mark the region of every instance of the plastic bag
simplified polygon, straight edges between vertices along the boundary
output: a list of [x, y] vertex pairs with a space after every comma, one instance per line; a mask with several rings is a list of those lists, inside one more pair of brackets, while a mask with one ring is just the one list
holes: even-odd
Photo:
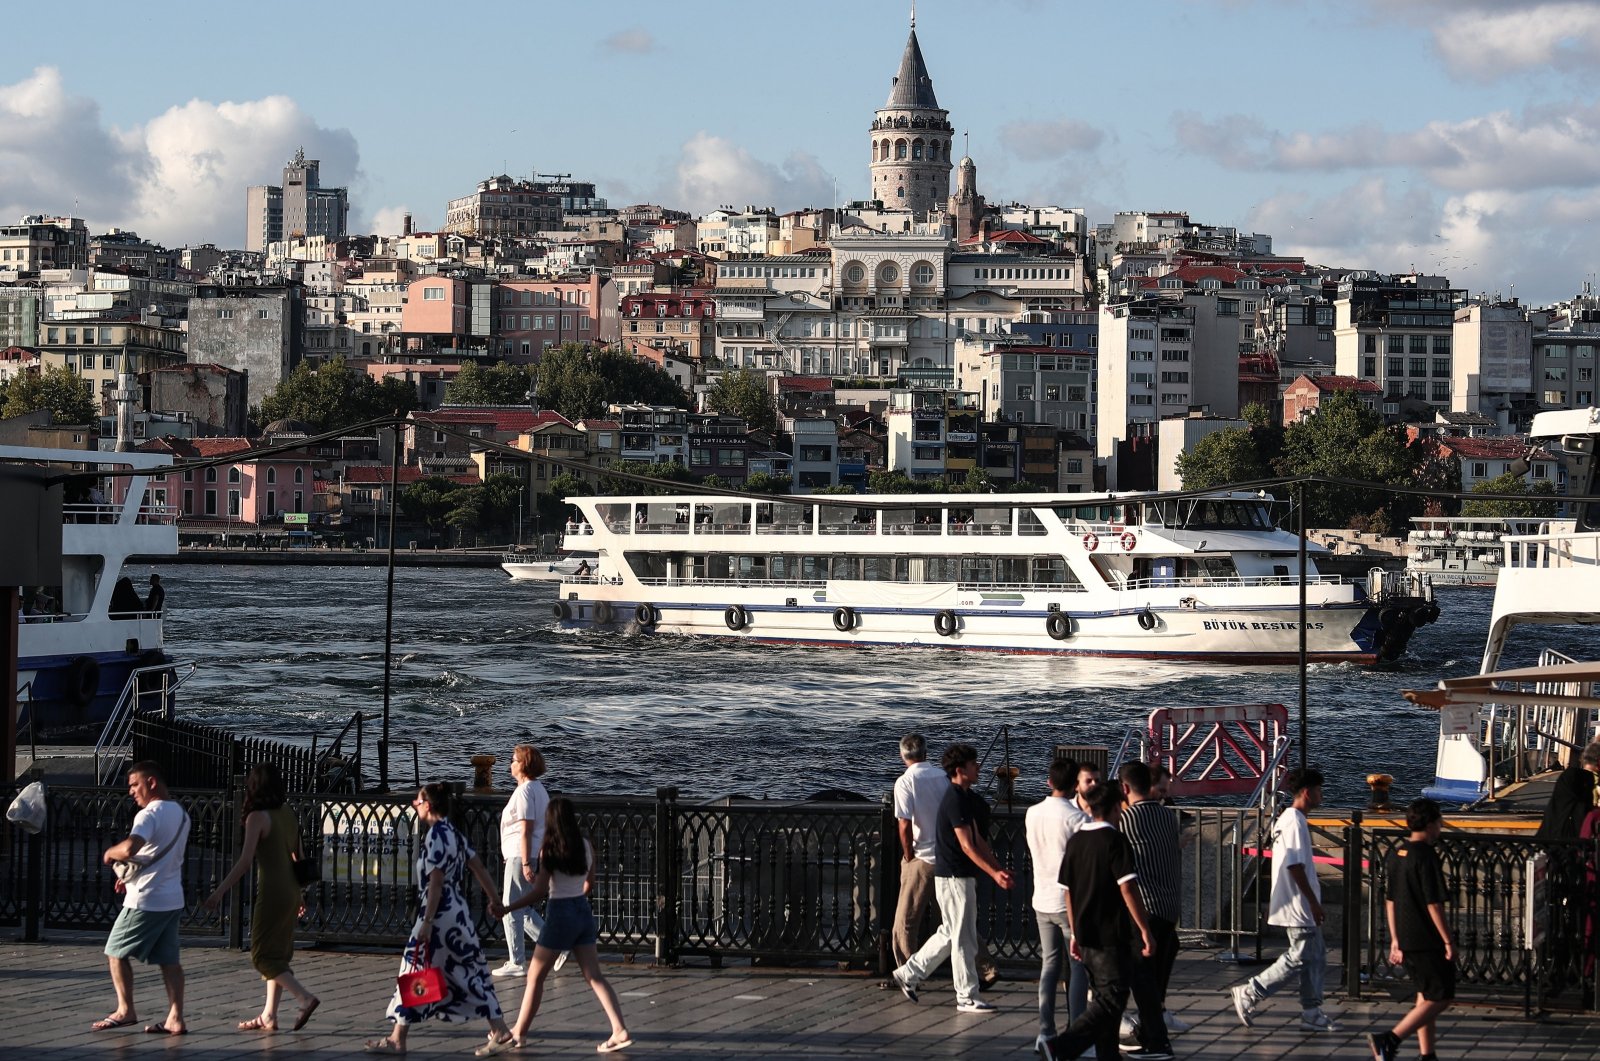
[[36, 834], [44, 829], [46, 822], [46, 793], [42, 782], [34, 781], [26, 786], [11, 803], [6, 813], [6, 819], [28, 834]]

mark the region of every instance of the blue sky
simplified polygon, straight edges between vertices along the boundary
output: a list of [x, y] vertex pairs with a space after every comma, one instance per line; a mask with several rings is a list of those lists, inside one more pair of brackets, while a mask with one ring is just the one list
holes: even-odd
[[[406, 209], [424, 226], [441, 223], [446, 201], [492, 173], [560, 172], [595, 181], [614, 206], [648, 200], [698, 211], [723, 203], [799, 208], [866, 194], [867, 125], [885, 98], [906, 37], [908, 5], [897, 0], [817, 0], [801, 5], [756, 0], [468, 5], [339, 2], [312, 7], [219, 3], [104, 4], [89, 0], [66, 17], [42, 4], [6, 8], [11, 63], [0, 75], [0, 216], [76, 211], [98, 228], [119, 225], [168, 242], [242, 243], [244, 187], [273, 181], [296, 145], [323, 159], [325, 183], [349, 185], [358, 228], [391, 232]], [[1600, 0], [1350, 0], [1342, 4], [1244, 0], [1147, 0], [1134, 6], [1055, 0], [921, 0], [917, 29], [940, 102], [969, 136], [982, 191], [993, 200], [1085, 207], [1095, 222], [1120, 209], [1185, 209], [1197, 220], [1273, 234], [1278, 250], [1330, 265], [1443, 272], [1459, 285], [1547, 302], [1576, 292], [1600, 267]]]

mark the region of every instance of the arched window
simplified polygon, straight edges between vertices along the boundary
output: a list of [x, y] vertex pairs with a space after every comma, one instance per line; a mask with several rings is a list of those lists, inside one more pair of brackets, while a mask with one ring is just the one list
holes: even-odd
[[912, 146], [912, 156], [913, 160], [922, 160], [924, 157], [924, 141], [919, 138], [913, 141]]
[[276, 470], [274, 466], [269, 466], [266, 471], [266, 481], [268, 485], [276, 484]]
[[935, 271], [932, 265], [926, 262], [919, 262], [914, 266], [912, 274], [914, 284], [924, 287], [932, 285], [934, 281]]
[[205, 470], [205, 482], [217, 482], [217, 474], [216, 469], [213, 465]]
[[240, 469], [236, 466], [231, 466], [228, 471], [228, 483], [237, 483], [241, 482], [241, 474]]
[[903, 187], [899, 187], [897, 190], [897, 197], [901, 199], [905, 198], [905, 191]]
[[907, 156], [907, 141], [903, 139], [895, 140], [895, 160], [904, 160]]
[[879, 157], [880, 161], [887, 161], [890, 157], [890, 140], [884, 139], [880, 145], [880, 153]]

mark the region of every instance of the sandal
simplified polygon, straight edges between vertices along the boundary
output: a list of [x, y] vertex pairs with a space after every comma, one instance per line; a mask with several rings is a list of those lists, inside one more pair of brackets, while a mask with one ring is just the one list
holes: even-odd
[[620, 1051], [629, 1047], [634, 1043], [630, 1036], [624, 1035], [622, 1039], [610, 1038], [596, 1047], [598, 1053], [608, 1053]]
[[257, 1016], [248, 1020], [240, 1022], [237, 1026], [238, 1030], [245, 1031], [253, 1031], [260, 1030], [277, 1031], [277, 1024], [275, 1020], [270, 1020], [262, 1016]]
[[320, 999], [312, 998], [310, 1002], [306, 1003], [300, 1010], [291, 1030], [298, 1031], [304, 1027], [320, 1004]]
[[368, 1052], [391, 1053], [403, 1055], [406, 1049], [396, 1045], [392, 1039], [386, 1037], [378, 1040], [367, 1040], [364, 1045], [364, 1050]]
[[509, 1035], [503, 1039], [490, 1038], [474, 1050], [474, 1055], [480, 1057], [490, 1056], [521, 1047], [522, 1043], [514, 1037]]
[[94, 1022], [91, 1026], [92, 1030], [101, 1031], [126, 1026], [137, 1023], [137, 1018], [133, 1016], [120, 1017], [115, 1014], [111, 1014], [100, 1020]]

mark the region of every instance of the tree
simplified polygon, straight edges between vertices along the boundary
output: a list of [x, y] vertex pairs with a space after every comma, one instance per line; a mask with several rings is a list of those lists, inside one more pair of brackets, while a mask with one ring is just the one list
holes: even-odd
[[534, 384], [535, 370], [530, 366], [518, 366], [502, 361], [491, 367], [485, 368], [472, 361], [465, 361], [447, 388], [445, 401], [458, 404], [501, 405], [527, 405]]
[[657, 365], [618, 351], [597, 349], [587, 345], [568, 343], [544, 353], [537, 368], [536, 383], [537, 401], [545, 408], [552, 409], [571, 420], [603, 416], [609, 404], [641, 403], [689, 408], [689, 398], [670, 375]]
[[568, 516], [567, 498], [578, 496], [592, 496], [595, 491], [589, 483], [570, 473], [563, 473], [552, 478], [546, 489], [537, 493], [535, 503], [538, 529], [559, 528], [564, 525]]
[[0, 408], [0, 414], [7, 418], [45, 410], [50, 411], [52, 424], [79, 425], [91, 423], [99, 417], [89, 382], [62, 365], [38, 372], [24, 372], [15, 377], [5, 389], [4, 403]]
[[1272, 471], [1253, 428], [1234, 428], [1209, 433], [1177, 457], [1176, 468], [1184, 489], [1208, 489], [1230, 484], [1251, 482], [1272, 477]]
[[762, 471], [749, 475], [744, 484], [744, 491], [754, 493], [767, 493], [777, 495], [789, 494], [792, 489], [792, 478], [788, 476], [776, 476]]
[[[1407, 482], [1417, 455], [1409, 452], [1405, 437], [1398, 429], [1386, 429], [1379, 414], [1349, 394], [1335, 393], [1322, 400], [1315, 415], [1289, 426], [1284, 433], [1284, 449], [1276, 470], [1284, 476], [1316, 476], [1396, 483]], [[1308, 526], [1347, 527], [1356, 516], [1369, 516], [1387, 507], [1393, 496], [1377, 490], [1320, 484], [1306, 491]], [[1388, 521], [1391, 526], [1399, 525], [1392, 516]]]
[[407, 519], [425, 526], [433, 536], [442, 537], [451, 517], [461, 504], [462, 499], [458, 496], [466, 487], [442, 476], [430, 476], [414, 483], [402, 490], [397, 499], [399, 508]]
[[315, 368], [304, 361], [262, 401], [261, 416], [267, 421], [293, 419], [305, 422], [318, 432], [333, 430], [389, 416], [403, 415], [418, 407], [416, 388], [402, 379], [391, 377], [379, 383], [366, 373], [354, 369], [342, 358], [336, 358]]
[[[668, 463], [650, 463], [639, 461], [625, 461], [612, 464], [608, 470], [613, 473], [620, 473], [670, 483], [693, 484], [698, 481], [681, 462], [675, 461]], [[630, 479], [623, 479], [614, 474], [609, 474], [602, 478], [600, 487], [596, 492], [602, 495], [667, 494], [678, 492], [667, 488], [642, 484]]]
[[1525, 501], [1467, 500], [1462, 507], [1462, 515], [1487, 518], [1520, 517], [1524, 518], [1549, 515], [1553, 513], [1552, 502], [1560, 500], [1551, 481], [1547, 479], [1535, 483], [1530, 487], [1523, 476], [1508, 471], [1502, 475], [1476, 483], [1471, 492], [1475, 494], [1495, 494], [1516, 495], [1529, 498]]
[[902, 494], [944, 492], [947, 488], [943, 479], [924, 480], [911, 478], [903, 470], [869, 472], [868, 478], [868, 492], [876, 494]]
[[732, 372], [724, 372], [706, 395], [706, 403], [709, 408], [722, 414], [741, 417], [749, 429], [776, 433], [779, 425], [776, 409], [766, 388], [763, 376], [742, 368]]

